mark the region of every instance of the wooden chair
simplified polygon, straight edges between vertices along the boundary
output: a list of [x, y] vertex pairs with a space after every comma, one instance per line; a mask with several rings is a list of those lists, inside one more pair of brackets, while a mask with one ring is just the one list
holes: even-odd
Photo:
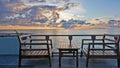
[[[83, 52], [82, 51], [83, 47], [87, 47], [89, 44], [90, 43], [103, 42], [103, 36], [93, 35], [91, 35], [91, 37], [86, 39], [82, 39], [81, 51], [81, 55], [80, 55], [82, 58]], [[94, 44], [92, 47], [94, 48]], [[97, 39], [97, 37], [98, 37], [98, 38]]]
[[[50, 51], [52, 50], [50, 50], [52, 46], [52, 44], [50, 48], [49, 41], [48, 39], [44, 40], [46, 39], [42, 40], [43, 39], [40, 40], [39, 38], [39, 42], [37, 38], [37, 40], [35, 39], [31, 39], [31, 35], [18, 35], [19, 43], [20, 47], [19, 45], [19, 62], [18, 63], [19, 67], [21, 67], [21, 63], [23, 58], [48, 58], [49, 62], [49, 66], [51, 67], [51, 52]], [[35, 48], [36, 45], [37, 48]], [[40, 42], [43, 41], [45, 42]], [[36, 41], [38, 42], [35, 42]], [[39, 47], [41, 48], [38, 48]]]
[[[48, 45], [51, 45], [49, 46], [50, 54], [52, 54], [52, 58], [53, 56], [53, 48], [52, 39], [49, 39], [49, 36], [45, 36], [45, 38], [40, 39], [36, 38], [38, 39], [34, 38], [32, 38], [32, 36], [30, 36], [31, 40], [30, 42], [37, 42], [48, 43]], [[35, 36], [38, 37], [40, 36]], [[30, 48], [32, 47], [31, 45]], [[47, 40], [47, 41], [46, 42], [46, 40]]]
[[[120, 62], [119, 57], [119, 36], [118, 35], [108, 34], [104, 34], [103, 38], [104, 39], [100, 39], [99, 38], [100, 42], [96, 42], [84, 43], [88, 45], [85, 47], [84, 44], [83, 40], [84, 42], [85, 40], [86, 39], [82, 40], [81, 51], [81, 58], [83, 53], [86, 57], [86, 67], [88, 67], [88, 63], [90, 58], [107, 58], [105, 59], [109, 58], [113, 59], [117, 59], [118, 68], [120, 66], [119, 63]], [[93, 40], [92, 38], [91, 40]], [[101, 42], [101, 40], [103, 41]]]

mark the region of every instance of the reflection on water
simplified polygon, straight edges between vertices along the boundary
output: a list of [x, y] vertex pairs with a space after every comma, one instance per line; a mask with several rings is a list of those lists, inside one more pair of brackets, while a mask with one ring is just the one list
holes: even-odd
[[[55, 30], [56, 29], [51, 30], [47, 29], [48, 30], [18, 30], [18, 32], [22, 32], [25, 33], [28, 32], [26, 33], [38, 34], [45, 35], [43, 34], [48, 35], [52, 35], [50, 34], [55, 35], [65, 35], [78, 34], [76, 35], [83, 34], [100, 34], [109, 33], [116, 34], [120, 34], [120, 29], [118, 28], [113, 28], [109, 29], [67, 29], [61, 30], [63, 29], [59, 30], [61, 29]], [[5, 31], [0, 30], [0, 33], [8, 33], [13, 32], [13, 33], [16, 31], [12, 30], [14, 31], [4, 30]]]
[[[90, 29], [76, 30], [71, 29], [61, 30], [18, 30], [18, 32], [27, 33], [25, 32], [34, 34], [47, 35], [78, 35], [83, 34], [81, 35], [90, 34], [102, 34], [107, 33], [116, 34], [120, 34], [120, 29], [116, 29], [112, 28], [114, 29], [110, 28], [112, 29]], [[0, 36], [0, 54], [14, 54], [18, 53], [18, 42], [16, 38], [11, 37], [7, 38], [9, 37], [5, 38], [6, 37], [2, 38], [4, 37], [1, 38]], [[63, 43], [67, 42], [68, 43], [69, 42], [68, 37], [63, 37], [59, 36], [55, 37], [56, 36], [52, 37], [54, 36], [50, 37], [53, 41], [54, 51], [58, 51], [57, 50], [56, 48], [59, 43]], [[81, 39], [85, 38], [89, 38], [87, 37], [81, 37], [75, 36], [77, 37], [73, 37], [72, 43], [74, 43], [80, 47], [81, 45]], [[14, 31], [0, 31], [0, 33], [5, 33], [8, 32], [6, 33], [12, 32], [16, 32]]]
[[100, 34], [109, 33], [116, 34], [120, 34], [120, 29], [90, 29], [78, 30], [68, 29], [66, 30], [38, 30], [34, 31], [36, 30], [32, 31], [28, 31], [31, 33], [40, 34], [44, 34], [42, 35], [47, 34], [60, 35], [64, 35], [65, 33], [65, 35], [78, 34]]
[[[54, 35], [65, 35], [78, 34], [76, 35], [83, 34], [100, 34], [109, 33], [116, 34], [120, 34], [120, 29], [118, 28], [110, 28], [108, 29], [69, 29], [59, 30], [61, 29], [55, 30], [56, 29], [51, 30], [47, 29], [47, 30], [42, 29], [44, 30], [18, 30], [18, 32], [22, 32], [24, 33], [28, 32], [26, 33], [38, 34], [45, 35], [43, 34], [48, 35], [46, 34], [51, 35], [51, 34]], [[4, 33], [15, 32], [13, 29], [13, 31], [5, 30], [0, 30], [0, 33]]]

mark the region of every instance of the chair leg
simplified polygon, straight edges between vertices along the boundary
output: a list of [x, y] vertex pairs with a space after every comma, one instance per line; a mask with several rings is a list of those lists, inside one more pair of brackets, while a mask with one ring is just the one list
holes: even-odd
[[120, 59], [118, 57], [117, 62], [118, 67], [120, 67]]
[[89, 57], [87, 57], [86, 62], [86, 67], [88, 67]]
[[59, 67], [61, 67], [61, 56], [62, 58], [61, 50], [59, 50]]
[[18, 64], [18, 68], [22, 67], [21, 66], [21, 58], [19, 58]]
[[51, 58], [49, 56], [49, 65], [51, 68]]

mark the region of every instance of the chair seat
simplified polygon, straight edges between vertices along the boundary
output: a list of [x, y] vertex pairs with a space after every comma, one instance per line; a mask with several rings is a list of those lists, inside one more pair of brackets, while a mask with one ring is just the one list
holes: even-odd
[[46, 55], [47, 56], [48, 55], [48, 51], [46, 50], [37, 50], [27, 51], [27, 50], [23, 52], [22, 56], [45, 56]]
[[[89, 51], [90, 55], [99, 56], [99, 57], [102, 56], [116, 56], [114, 55], [118, 56], [117, 55], [114, 51], [110, 51], [106, 50], [108, 51], [98, 50], [91, 50]], [[86, 55], [87, 55], [88, 51], [87, 47], [86, 49], [85, 47], [84, 50], [83, 50]]]

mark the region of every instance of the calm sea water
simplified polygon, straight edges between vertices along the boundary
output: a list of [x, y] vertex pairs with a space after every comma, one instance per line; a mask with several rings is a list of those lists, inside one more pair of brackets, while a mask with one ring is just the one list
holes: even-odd
[[[112, 28], [110, 29], [88, 29], [76, 30], [72, 29], [58, 30], [18, 30], [18, 32], [27, 33], [37, 34], [44, 35], [78, 35], [93, 34], [102, 34], [107, 33], [116, 34], [120, 34], [120, 28]], [[0, 37], [0, 54], [18, 54], [18, 45], [19, 47], [18, 41], [16, 37]], [[68, 43], [69, 42], [68, 37], [62, 37], [58, 36], [60, 37], [50, 37], [53, 41], [54, 51], [58, 51], [57, 50], [56, 48], [59, 43], [62, 43], [67, 42]], [[86, 38], [84, 37], [73, 37], [72, 43], [75, 43], [79, 48], [81, 45], [81, 39]], [[15, 31], [0, 31], [0, 33], [10, 33]]]

